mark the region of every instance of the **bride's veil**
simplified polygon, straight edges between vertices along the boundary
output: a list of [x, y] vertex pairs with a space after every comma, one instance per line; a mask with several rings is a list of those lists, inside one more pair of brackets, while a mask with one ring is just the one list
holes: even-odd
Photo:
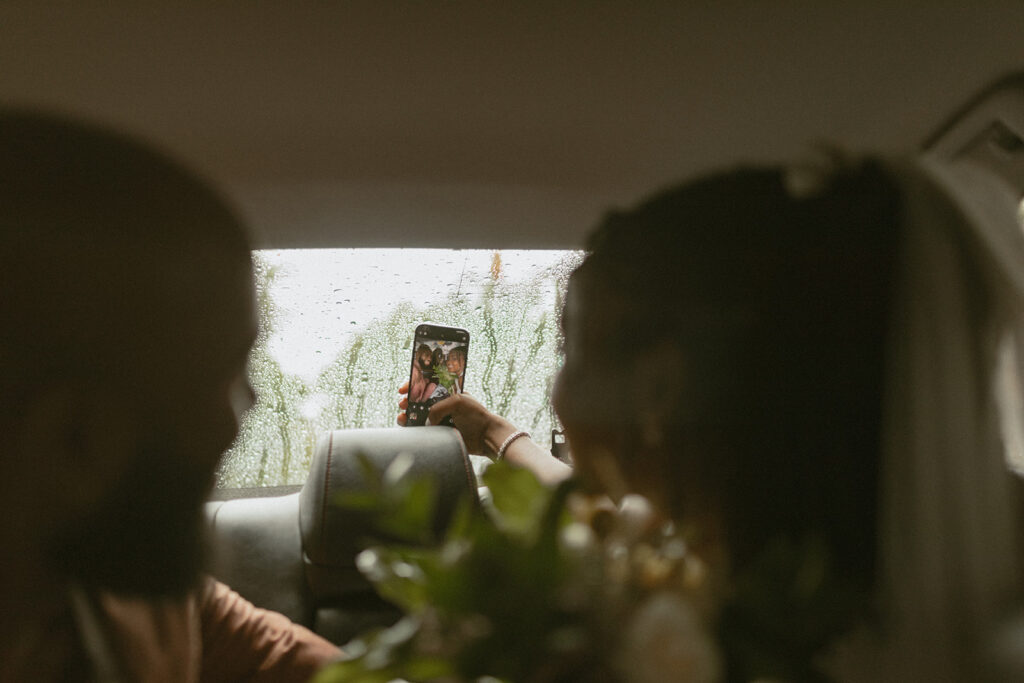
[[986, 169], [966, 163], [952, 164], [928, 157], [893, 168], [904, 195], [903, 231], [888, 353], [881, 486], [879, 597], [882, 629], [875, 672], [888, 681], [959, 681], [997, 678], [992, 651], [998, 628], [1015, 609], [1022, 594], [1020, 516], [1015, 480], [1007, 462], [1024, 468], [1024, 371], [1024, 237], [1017, 222], [1017, 199], [1007, 184]]

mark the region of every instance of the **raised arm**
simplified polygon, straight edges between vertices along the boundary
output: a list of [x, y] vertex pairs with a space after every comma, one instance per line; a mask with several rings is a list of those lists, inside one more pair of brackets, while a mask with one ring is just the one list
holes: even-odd
[[[445, 417], [451, 417], [455, 427], [460, 433], [470, 453], [496, 458], [500, 455], [511, 463], [531, 470], [543, 483], [552, 484], [562, 481], [573, 474], [572, 468], [556, 458], [548, 451], [534, 442], [531, 437], [504, 418], [493, 413], [470, 395], [463, 393], [439, 401], [430, 408], [428, 424], [437, 424]], [[404, 410], [409, 403], [404, 397], [398, 405]], [[404, 411], [398, 418], [398, 423], [404, 425], [405, 417]], [[401, 392], [407, 389], [407, 385], [402, 385]]]

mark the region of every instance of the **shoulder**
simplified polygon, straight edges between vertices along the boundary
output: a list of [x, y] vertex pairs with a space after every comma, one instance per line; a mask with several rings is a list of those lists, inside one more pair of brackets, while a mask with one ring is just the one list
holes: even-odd
[[199, 618], [195, 594], [179, 599], [156, 599], [128, 598], [103, 592], [96, 598], [96, 606], [109, 642], [110, 650], [129, 680], [144, 681], [198, 681], [201, 655]]
[[318, 669], [341, 655], [337, 647], [308, 629], [275, 612], [258, 608], [223, 583], [210, 579], [202, 591], [200, 601], [200, 618], [202, 634], [202, 681], [234, 680], [241, 678], [256, 682], [273, 682], [307, 681]]

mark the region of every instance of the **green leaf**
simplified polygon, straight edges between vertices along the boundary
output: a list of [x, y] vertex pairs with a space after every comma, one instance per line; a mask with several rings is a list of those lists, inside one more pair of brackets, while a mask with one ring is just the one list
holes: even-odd
[[335, 504], [348, 509], [364, 511], [375, 511], [380, 509], [381, 505], [381, 494], [368, 491], [343, 491], [337, 493], [333, 499]]
[[363, 664], [361, 660], [335, 663], [323, 669], [312, 679], [310, 683], [388, 683], [396, 678], [391, 671], [386, 670], [370, 671]]
[[364, 482], [370, 492], [379, 493], [382, 489], [382, 477], [380, 472], [370, 458], [365, 453], [357, 453], [356, 456]]
[[487, 518], [480, 515], [478, 502], [469, 496], [462, 496], [458, 502], [445, 534], [447, 540], [455, 541], [470, 537], [473, 533], [474, 526]]
[[404, 674], [407, 679], [415, 681], [430, 681], [445, 677], [453, 676], [454, 672], [453, 663], [449, 660], [438, 657], [421, 657], [411, 660], [404, 668]]
[[390, 489], [384, 514], [378, 515], [377, 523], [381, 530], [409, 542], [426, 544], [433, 540], [433, 522], [436, 503], [436, 487], [430, 479], [420, 479], [415, 481], [405, 482], [403, 486]]
[[450, 393], [455, 383], [457, 376], [448, 370], [444, 362], [433, 365], [433, 373], [438, 380]]
[[[508, 681], [525, 680], [536, 672], [537, 661], [561, 662], [576, 656], [588, 644], [579, 606], [566, 608], [565, 589], [579, 559], [564, 552], [558, 542], [560, 531], [568, 522], [566, 501], [571, 485], [552, 489], [540, 483], [531, 472], [498, 462], [487, 470], [483, 480], [491, 489], [494, 506], [492, 515], [482, 515], [467, 502], [460, 505], [441, 546], [379, 546], [360, 555], [359, 567], [385, 599], [403, 608], [409, 616], [392, 629], [381, 631], [366, 639], [366, 648], [353, 665], [351, 680], [374, 680], [382, 672], [411, 681], [444, 679], [468, 681], [491, 675]], [[396, 468], [381, 490], [380, 527], [404, 539], [431, 525], [437, 490], [430, 481], [406, 476], [408, 469]]]
[[437, 488], [432, 480], [415, 476], [412, 470], [411, 455], [403, 453], [398, 455], [383, 473], [363, 454], [356, 455], [366, 489], [338, 493], [334, 500], [335, 504], [354, 510], [371, 514], [375, 528], [383, 536], [409, 543], [426, 544], [434, 541], [434, 519], [437, 501]]
[[517, 468], [506, 462], [500, 461], [487, 468], [483, 475], [483, 480], [490, 490], [495, 510], [499, 513], [499, 523], [510, 532], [526, 535], [537, 531], [539, 522], [544, 513], [551, 495], [551, 490], [539, 481], [535, 475], [525, 468]]
[[427, 593], [425, 585], [426, 574], [420, 566], [424, 559], [424, 553], [384, 548], [375, 548], [367, 552], [372, 554], [372, 566], [368, 566], [364, 560], [367, 554], [359, 554], [359, 568], [374, 584], [376, 590], [384, 599], [401, 607], [411, 614], [421, 610], [426, 603]]

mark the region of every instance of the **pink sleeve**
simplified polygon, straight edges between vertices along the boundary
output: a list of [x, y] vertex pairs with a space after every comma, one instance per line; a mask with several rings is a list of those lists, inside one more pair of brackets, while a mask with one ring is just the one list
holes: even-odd
[[206, 683], [229, 683], [237, 681], [276, 683], [306, 682], [317, 670], [342, 654], [337, 647], [306, 628], [292, 622], [281, 614], [256, 607], [222, 583], [211, 579], [203, 592], [200, 608], [202, 639], [202, 663], [201, 682]]

